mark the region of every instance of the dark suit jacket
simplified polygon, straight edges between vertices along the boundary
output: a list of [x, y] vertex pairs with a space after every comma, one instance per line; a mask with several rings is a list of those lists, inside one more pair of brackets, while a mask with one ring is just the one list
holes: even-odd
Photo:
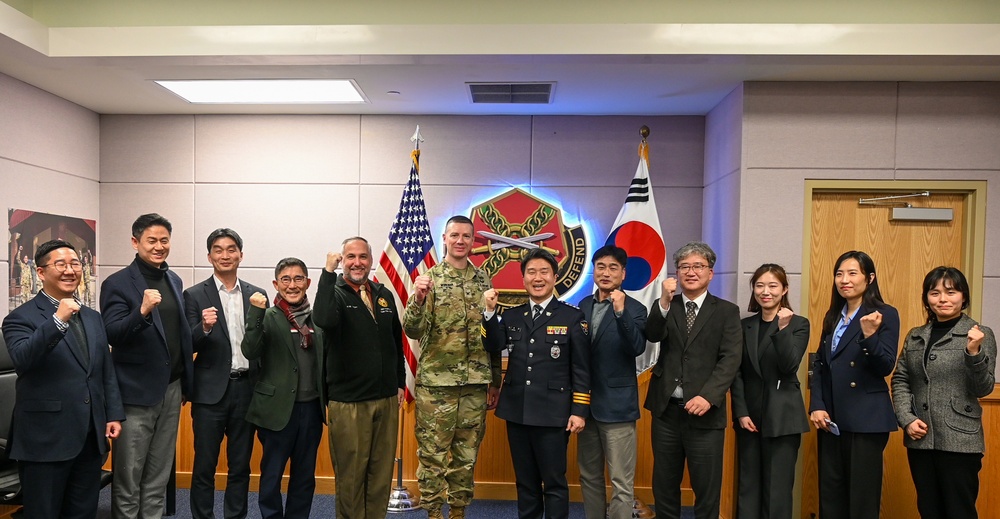
[[580, 308], [590, 325], [591, 415], [595, 420], [609, 423], [635, 421], [640, 418], [635, 357], [644, 353], [647, 344], [645, 330], [647, 311], [644, 305], [630, 296], [626, 296], [624, 309], [621, 316], [616, 316], [613, 309], [609, 306], [600, 324], [592, 320], [595, 295], [584, 298], [580, 303]]
[[[152, 406], [162, 402], [169, 382], [171, 370], [169, 353], [158, 308], [153, 310], [149, 321], [141, 315], [140, 310], [144, 291], [149, 287], [136, 264], [137, 258], [125, 268], [109, 276], [102, 284], [100, 295], [100, 307], [112, 353], [122, 397], [123, 403], [127, 405]], [[186, 330], [178, 330], [184, 373], [181, 379], [183, 396], [190, 396], [193, 373], [191, 334]], [[180, 310], [179, 322], [186, 322], [181, 279], [169, 270], [166, 274]]]
[[[249, 423], [274, 431], [280, 431], [288, 424], [295, 401], [299, 370], [297, 349], [299, 345], [293, 339], [289, 321], [281, 309], [273, 306], [265, 310], [251, 305], [248, 311], [245, 334], [241, 346], [244, 355], [253, 362], [259, 359], [260, 370], [246, 418]], [[316, 380], [320, 397], [320, 406], [325, 417], [327, 394], [323, 332], [319, 327], [314, 325], [312, 347], [316, 349]]]
[[860, 325], [860, 318], [876, 310], [862, 305], [843, 334], [836, 352], [831, 354], [832, 333], [823, 337], [819, 346], [810, 387], [811, 393], [810, 411], [826, 410], [842, 432], [871, 433], [892, 432], [898, 428], [885, 377], [892, 373], [897, 358], [900, 322], [897, 309], [886, 305], [877, 309], [882, 315], [882, 324], [873, 336], [864, 339]]
[[87, 337], [87, 360], [84, 364], [76, 338], [72, 331], [60, 332], [53, 319], [56, 307], [40, 292], [36, 297], [17, 308], [3, 320], [3, 335], [17, 375], [15, 403], [11, 437], [8, 444], [8, 456], [13, 459], [36, 462], [51, 462], [71, 460], [80, 454], [91, 427], [95, 429], [98, 449], [101, 455], [108, 451], [108, 443], [104, 435], [108, 421], [124, 421], [125, 414], [103, 324], [99, 313], [82, 306], [80, 314]]
[[[221, 400], [228, 386], [232, 363], [232, 349], [227, 321], [217, 286], [213, 275], [206, 280], [191, 287], [184, 291], [184, 301], [187, 321], [191, 328], [193, 351], [198, 354], [194, 361], [193, 392], [189, 400], [197, 404], [216, 404]], [[239, 280], [243, 300], [244, 324], [251, 305], [249, 299], [256, 291], [267, 296], [267, 292], [261, 288]], [[217, 308], [217, 322], [208, 335], [204, 333], [202, 323], [202, 310], [212, 307]], [[255, 380], [259, 362], [250, 361], [250, 379]]]
[[667, 408], [671, 394], [678, 384], [682, 385], [684, 397], [687, 401], [696, 396], [704, 397], [713, 407], [701, 417], [692, 416], [690, 423], [695, 427], [709, 429], [721, 429], [726, 427], [725, 397], [738, 371], [742, 353], [742, 339], [739, 310], [737, 306], [709, 293], [700, 309], [690, 334], [686, 330], [686, 314], [681, 294], [675, 295], [665, 318], [656, 300], [647, 318], [646, 333], [648, 340], [661, 342], [659, 359], [653, 369], [648, 393], [644, 406], [656, 416], [661, 416]]
[[484, 322], [486, 336], [484, 344], [488, 352], [501, 352], [505, 347], [509, 350], [508, 365], [496, 411], [497, 417], [516, 423], [532, 426], [566, 427], [570, 415], [589, 417], [590, 386], [590, 366], [589, 341], [583, 313], [577, 308], [553, 298], [537, 320], [532, 320], [528, 304], [512, 308]]
[[762, 342], [758, 344], [760, 321], [759, 313], [742, 320], [744, 344], [741, 366], [733, 385], [731, 393], [734, 423], [739, 427], [738, 421], [740, 417], [749, 416], [763, 437], [774, 437], [807, 432], [809, 427], [798, 376], [798, 369], [809, 341], [809, 320], [795, 314], [788, 325], [779, 332], [776, 320], [771, 322]]

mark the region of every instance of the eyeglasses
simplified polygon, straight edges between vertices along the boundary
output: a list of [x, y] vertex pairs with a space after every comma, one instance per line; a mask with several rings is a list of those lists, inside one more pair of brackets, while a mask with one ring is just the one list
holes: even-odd
[[690, 271], [700, 274], [710, 267], [708, 265], [697, 263], [699, 264], [686, 264], [678, 265], [677, 272], [684, 273]]
[[293, 277], [287, 276], [283, 276], [278, 279], [279, 283], [285, 286], [287, 286], [293, 283], [296, 284], [302, 284], [308, 279], [304, 276], [297, 276]]
[[74, 271], [82, 271], [82, 264], [79, 260], [74, 260], [70, 262], [62, 261], [61, 260], [48, 264], [40, 266], [43, 267], [47, 267], [51, 266], [60, 271], [65, 271], [68, 266]]

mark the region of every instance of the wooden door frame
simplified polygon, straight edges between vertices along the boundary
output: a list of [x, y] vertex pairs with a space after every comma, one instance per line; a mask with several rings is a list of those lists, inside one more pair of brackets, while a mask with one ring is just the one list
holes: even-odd
[[[962, 233], [963, 248], [962, 253], [963, 261], [960, 267], [970, 283], [970, 300], [969, 315], [981, 322], [985, 249], [987, 181], [959, 180], [955, 181], [935, 180], [873, 180], [815, 179], [805, 181], [803, 222], [801, 284], [799, 307], [804, 316], [813, 322], [813, 331], [818, 330], [816, 323], [820, 322], [808, 316], [809, 308], [812, 264], [811, 251], [813, 196], [818, 193], [860, 193], [883, 192], [890, 194], [898, 194], [928, 191], [934, 193], [967, 194]], [[793, 512], [795, 517], [801, 517], [804, 477], [803, 457], [807, 454], [800, 448], [796, 470], [796, 481], [793, 493]], [[801, 384], [806, 387], [808, 366], [804, 363], [800, 366], [799, 377]]]

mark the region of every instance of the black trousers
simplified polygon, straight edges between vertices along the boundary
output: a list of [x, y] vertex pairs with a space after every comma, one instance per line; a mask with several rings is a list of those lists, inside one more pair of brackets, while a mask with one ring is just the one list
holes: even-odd
[[654, 461], [652, 484], [657, 517], [661, 519], [679, 519], [681, 511], [681, 490], [685, 461], [687, 461], [691, 485], [696, 497], [694, 510], [696, 519], [718, 519], [720, 510], [725, 430], [695, 428], [691, 426], [691, 417], [681, 406], [671, 403], [661, 416], [654, 417], [651, 424], [652, 442]]
[[[308, 402], [295, 402], [289, 422], [280, 432], [258, 427], [257, 434], [262, 446], [261, 472], [259, 490], [259, 507], [262, 519], [307, 519], [310, 514], [315, 487], [315, 471], [318, 449], [323, 430], [322, 410], [318, 399]], [[281, 486], [282, 476], [290, 460], [291, 465], [285, 505], [282, 512]]]
[[547, 427], [523, 425], [507, 421], [507, 432], [516, 482], [519, 519], [568, 519], [569, 499], [566, 475], [567, 465], [567, 450], [569, 433], [562, 427]]
[[103, 457], [98, 452], [96, 434], [92, 426], [82, 450], [74, 459], [57, 462], [43, 462], [19, 461], [19, 475], [22, 486], [22, 502], [24, 509], [23, 519], [93, 519], [97, 513]]
[[922, 519], [976, 519], [978, 515], [976, 505], [979, 488], [979, 473], [982, 467], [982, 453], [959, 453], [936, 450], [906, 449], [910, 469], [917, 493], [917, 507]]
[[227, 482], [224, 498], [224, 519], [243, 519], [247, 515], [250, 474], [250, 463], [253, 447], [254, 426], [245, 419], [253, 393], [253, 384], [248, 377], [230, 380], [221, 400], [215, 404], [192, 404], [192, 415], [194, 439], [194, 458], [190, 494], [190, 506], [193, 519], [212, 519], [214, 515], [215, 476], [223, 437], [227, 439]]
[[819, 514], [820, 519], [873, 519], [879, 517], [883, 474], [883, 453], [890, 433], [861, 433], [841, 432], [840, 437], [821, 430], [818, 434]]
[[775, 437], [764, 437], [760, 434], [737, 428], [736, 433], [738, 456], [738, 519], [792, 519], [793, 491], [797, 458], [801, 440], [801, 434], [784, 435]]

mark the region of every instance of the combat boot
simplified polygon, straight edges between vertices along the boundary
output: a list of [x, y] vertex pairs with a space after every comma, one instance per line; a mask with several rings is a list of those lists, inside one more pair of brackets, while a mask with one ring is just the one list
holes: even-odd
[[449, 511], [449, 519], [465, 519], [465, 507], [451, 506]]
[[427, 508], [428, 515], [428, 519], [444, 519], [442, 510], [440, 506], [432, 507]]

